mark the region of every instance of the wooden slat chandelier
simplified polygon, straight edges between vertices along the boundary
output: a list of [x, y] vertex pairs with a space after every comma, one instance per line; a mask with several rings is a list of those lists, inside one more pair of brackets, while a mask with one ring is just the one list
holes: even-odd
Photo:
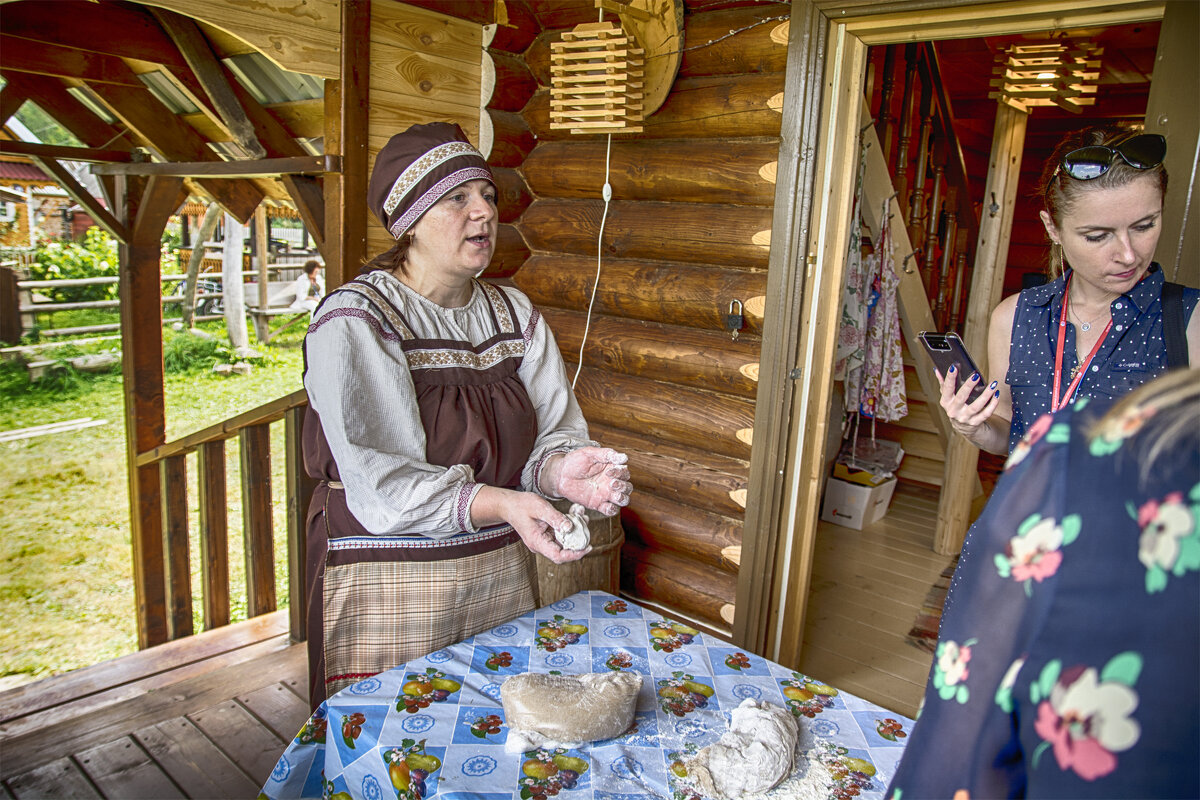
[[603, 20], [578, 25], [551, 43], [551, 95], [550, 128], [577, 134], [640, 133], [645, 117], [656, 111], [665, 99], [676, 74], [681, 56], [682, 6], [678, 0], [596, 0], [596, 8], [617, 13], [621, 24]]
[[1023, 110], [1036, 106], [1056, 106], [1078, 114], [1083, 106], [1094, 105], [1099, 73], [1101, 48], [1090, 42], [1077, 42], [1063, 39], [1052, 43], [1011, 45], [998, 54], [990, 83], [995, 89], [988, 96]]

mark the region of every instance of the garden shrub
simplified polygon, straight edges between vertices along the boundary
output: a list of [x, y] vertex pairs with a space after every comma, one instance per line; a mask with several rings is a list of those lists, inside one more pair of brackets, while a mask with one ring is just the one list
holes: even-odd
[[[59, 280], [98, 277], [117, 277], [119, 268], [117, 243], [107, 232], [98, 227], [93, 226], [86, 231], [82, 242], [48, 242], [39, 247], [36, 253], [36, 261], [30, 268], [30, 280]], [[117, 283], [81, 286], [48, 288], [36, 290], [56, 302], [74, 302], [117, 299]]]

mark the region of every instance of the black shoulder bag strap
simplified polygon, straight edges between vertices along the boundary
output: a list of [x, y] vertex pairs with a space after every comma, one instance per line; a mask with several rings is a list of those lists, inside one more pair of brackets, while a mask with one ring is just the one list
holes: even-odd
[[1189, 359], [1184, 322], [1184, 316], [1182, 299], [1183, 293], [1183, 285], [1171, 282], [1164, 282], [1161, 294], [1161, 301], [1163, 325], [1163, 335], [1167, 353], [1167, 369], [1189, 366]]

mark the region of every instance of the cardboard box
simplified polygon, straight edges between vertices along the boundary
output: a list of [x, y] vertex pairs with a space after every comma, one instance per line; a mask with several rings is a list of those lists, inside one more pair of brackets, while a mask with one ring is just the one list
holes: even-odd
[[886, 513], [896, 486], [897, 480], [893, 477], [878, 485], [870, 487], [833, 478], [827, 480], [821, 519], [836, 524], [858, 530], [883, 517]]
[[836, 463], [833, 472], [833, 477], [841, 480], [860, 485], [871, 487], [879, 486], [891, 478], [890, 474], [882, 477], [866, 470], [852, 468], [844, 463]]

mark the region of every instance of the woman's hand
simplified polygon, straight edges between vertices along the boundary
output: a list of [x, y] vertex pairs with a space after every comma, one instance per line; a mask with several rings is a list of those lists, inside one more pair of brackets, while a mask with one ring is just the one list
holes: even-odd
[[581, 550], [564, 550], [555, 539], [555, 530], [565, 532], [571, 528], [571, 520], [545, 499], [534, 493], [485, 486], [477, 493], [471, 509], [472, 520], [478, 525], [487, 525], [502, 521], [512, 526], [528, 549], [549, 559], [558, 565], [580, 559], [591, 551], [591, 546]]
[[633, 487], [629, 480], [628, 459], [626, 455], [607, 448], [589, 446], [581, 448], [560, 456], [552, 456], [543, 469], [541, 477], [541, 487], [546, 494], [562, 497], [608, 516], [617, 514], [620, 508], [628, 504]]
[[982, 379], [978, 372], [964, 379], [956, 391], [954, 387], [956, 375], [955, 367], [951, 366], [948, 374], [945, 378], [935, 369], [935, 375], [941, 388], [940, 403], [955, 431], [962, 435], [977, 446], [988, 449], [985, 444], [989, 438], [989, 430], [988, 421], [998, 406], [1000, 394], [997, 389], [997, 384], [994, 380], [974, 402], [967, 402], [971, 392]]

